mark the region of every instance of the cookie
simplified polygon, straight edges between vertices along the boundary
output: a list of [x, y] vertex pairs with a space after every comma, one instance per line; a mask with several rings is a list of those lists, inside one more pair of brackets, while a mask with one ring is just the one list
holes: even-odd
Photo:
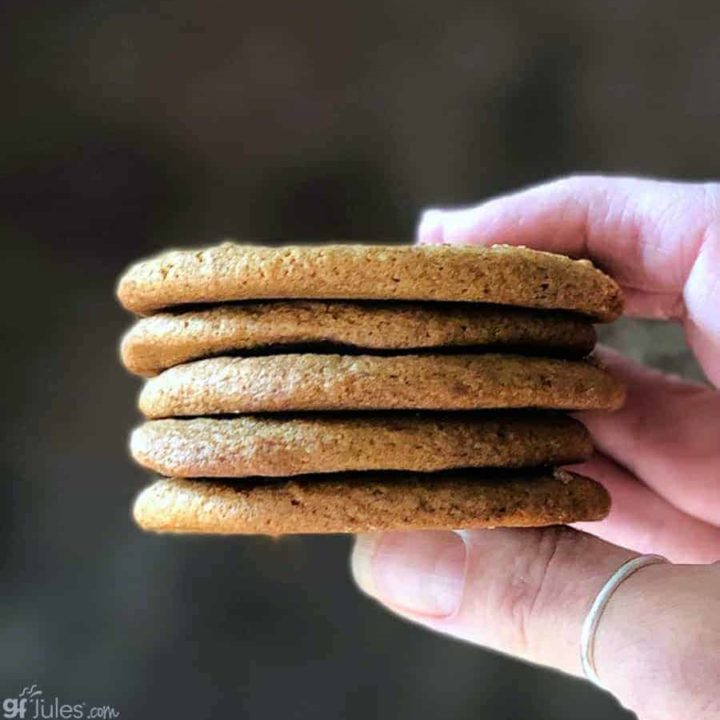
[[267, 348], [327, 344], [377, 350], [387, 350], [473, 346], [510, 346], [581, 356], [590, 352], [595, 344], [595, 330], [590, 322], [575, 314], [485, 305], [376, 303], [283, 301], [271, 303], [235, 304], [214, 307], [210, 309], [177, 313], [162, 313], [139, 320], [124, 337], [120, 353], [126, 368], [139, 375], [151, 376], [169, 367], [192, 360], [226, 353]]
[[497, 246], [488, 248], [464, 246], [384, 246], [342, 245], [267, 247], [225, 243], [208, 249], [171, 251], [132, 266], [120, 280], [117, 290], [118, 298], [128, 310], [143, 314], [178, 305], [246, 300], [295, 298], [312, 299], [423, 300], [492, 303], [535, 308], [572, 310], [606, 322], [618, 317], [622, 309], [621, 293], [616, 283], [586, 260], [573, 260], [567, 257], [521, 247]]
[[502, 408], [539, 408], [577, 410], [619, 408], [624, 400], [624, 386], [605, 370], [591, 362], [495, 354], [373, 356], [369, 355], [286, 354], [245, 358], [219, 357], [176, 366], [147, 381], [140, 395], [139, 408], [148, 418], [287, 411], [415, 409], [460, 410]]
[[547, 470], [508, 475], [479, 475], [476, 470], [426, 476], [382, 474], [309, 477], [298, 480], [254, 484], [182, 479], [161, 479], [142, 491], [135, 501], [133, 512], [135, 521], [144, 529], [159, 532], [230, 534], [351, 533], [396, 530], [482, 528], [508, 526], [532, 527], [602, 519], [609, 512], [610, 500], [605, 488], [589, 478], [562, 470]]
[[581, 423], [566, 416], [552, 413], [498, 413], [440, 416], [396, 415], [288, 417], [246, 416], [229, 419], [198, 418], [186, 420], [170, 419], [147, 422], [133, 432], [130, 444], [132, 456], [141, 464], [162, 475], [190, 477], [284, 477], [305, 474], [377, 470], [402, 470], [424, 472], [466, 467], [515, 467], [566, 464], [587, 459], [593, 450], [589, 434]]

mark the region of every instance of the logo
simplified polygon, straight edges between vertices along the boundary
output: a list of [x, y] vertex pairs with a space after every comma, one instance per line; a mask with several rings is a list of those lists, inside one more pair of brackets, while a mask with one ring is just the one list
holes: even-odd
[[22, 720], [82, 720], [86, 719], [113, 720], [120, 717], [119, 711], [110, 705], [90, 706], [85, 702], [72, 704], [64, 703], [57, 697], [51, 699], [43, 696], [43, 692], [34, 684], [23, 689], [18, 696], [5, 698], [2, 702], [2, 718], [9, 720], [15, 719]]

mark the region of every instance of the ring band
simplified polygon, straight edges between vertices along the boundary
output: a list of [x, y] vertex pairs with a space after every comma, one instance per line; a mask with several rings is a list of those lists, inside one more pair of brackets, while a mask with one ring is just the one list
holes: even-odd
[[602, 687], [595, 665], [594, 654], [595, 639], [598, 625], [604, 611], [611, 597], [623, 581], [640, 569], [650, 565], [668, 562], [666, 558], [658, 555], [642, 555], [631, 559], [620, 566], [599, 591], [583, 623], [581, 634], [581, 661], [583, 672], [588, 679], [598, 686]]

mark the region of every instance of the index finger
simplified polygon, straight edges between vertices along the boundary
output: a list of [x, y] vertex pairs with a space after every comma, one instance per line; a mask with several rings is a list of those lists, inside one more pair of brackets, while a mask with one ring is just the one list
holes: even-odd
[[429, 210], [423, 216], [418, 228], [418, 241], [423, 244], [498, 244], [522, 245], [577, 257], [588, 257], [617, 280], [625, 293], [627, 313], [638, 316], [679, 320], [683, 322], [690, 342], [710, 379], [720, 385], [720, 186], [712, 183], [696, 184], [597, 176], [585, 176], [562, 179], [489, 201], [474, 207], [455, 210]]

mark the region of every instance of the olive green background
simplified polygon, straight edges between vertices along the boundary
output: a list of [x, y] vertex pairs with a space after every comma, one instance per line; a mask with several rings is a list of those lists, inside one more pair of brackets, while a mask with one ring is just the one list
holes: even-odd
[[[368, 239], [408, 241], [421, 207], [466, 203], [560, 174], [587, 170], [703, 179], [717, 174], [719, 147], [720, 10], [716, 3], [629, 0], [614, 2], [365, 0], [139, 2], [135, 0], [5, 0], [0, 6], [0, 180], [2, 432], [0, 436], [0, 699], [34, 682], [64, 703], [114, 704], [125, 718], [468, 719], [608, 720], [627, 717], [609, 697], [583, 683], [427, 633], [393, 618], [355, 592], [348, 578], [346, 538], [261, 539], [163, 538], [142, 535], [128, 520], [129, 504], [146, 477], [126, 456], [126, 435], [138, 419], [134, 406], [138, 384], [118, 367], [116, 345], [129, 320], [114, 303], [113, 284], [127, 262], [167, 246], [209, 243], [226, 236], [286, 240]], [[604, 334], [627, 352], [669, 369], [697, 375], [677, 328], [624, 321]]]

